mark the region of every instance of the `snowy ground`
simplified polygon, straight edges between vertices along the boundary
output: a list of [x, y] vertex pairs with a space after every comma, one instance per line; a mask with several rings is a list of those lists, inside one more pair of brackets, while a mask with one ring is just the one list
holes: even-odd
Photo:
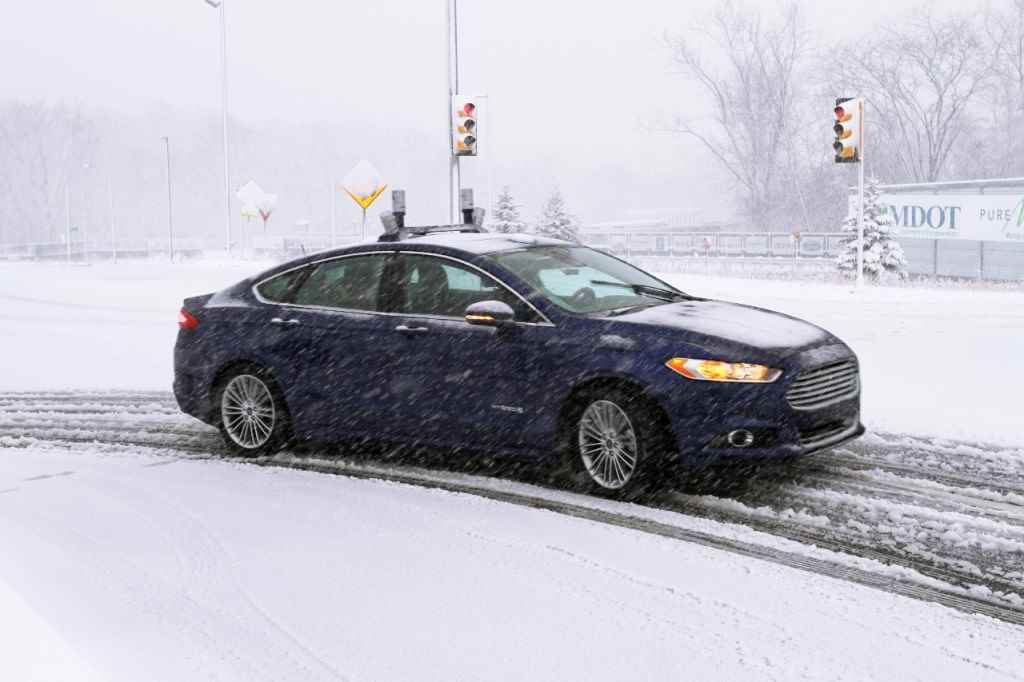
[[234, 463], [103, 452], [84, 447], [74, 451], [28, 448], [5, 451], [0, 481], [0, 533], [9, 549], [0, 556], [0, 598], [15, 605], [3, 614], [11, 652], [0, 663], [5, 679], [73, 679], [146, 680], [756, 679], [1008, 679], [1024, 675], [1023, 629], [859, 586], [705, 548], [469, 496], [309, 473], [263, 469]]
[[201, 261], [178, 265], [161, 262], [133, 262], [88, 266], [72, 266], [19, 263], [0, 263], [0, 321], [4, 326], [4, 335], [0, 343], [0, 376], [6, 389], [71, 388], [136, 388], [168, 390], [173, 377], [172, 350], [177, 331], [176, 315], [184, 297], [219, 289], [263, 268], [266, 264]]
[[[223, 461], [210, 430], [177, 413], [168, 398], [176, 311], [182, 297], [218, 288], [261, 266], [233, 263], [153, 264], [82, 267], [0, 264], [4, 332], [0, 337], [0, 573], [0, 679], [572, 679], [703, 678], [740, 679], [1011, 679], [1024, 677], [1024, 628], [946, 608], [774, 562], [616, 526], [450, 492]], [[848, 341], [861, 356], [866, 422], [876, 433], [825, 458], [813, 459], [793, 480], [760, 482], [727, 498], [674, 494], [650, 509], [607, 502], [600, 509], [637, 515], [788, 555], [809, 557], [1017, 610], [1024, 585], [1024, 434], [1015, 389], [1024, 380], [1024, 360], [1014, 352], [1024, 331], [1024, 296], [1018, 293], [915, 289], [871, 289], [856, 296], [839, 286], [675, 276], [671, 279], [693, 293], [780, 309], [824, 325]], [[519, 482], [488, 482], [488, 486], [522, 492]]]

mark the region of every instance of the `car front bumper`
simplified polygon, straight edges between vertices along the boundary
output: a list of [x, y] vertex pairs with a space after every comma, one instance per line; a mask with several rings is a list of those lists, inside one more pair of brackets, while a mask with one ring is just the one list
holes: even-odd
[[[682, 396], [679, 385], [673, 393], [669, 413], [681, 463], [691, 468], [707, 465], [738, 463], [749, 461], [794, 458], [837, 446], [860, 436], [866, 431], [860, 419], [860, 391], [859, 378], [853, 393], [836, 397], [819, 405], [800, 404], [801, 386], [793, 396], [788, 392], [796, 385], [794, 380], [804, 371], [816, 372], [820, 367], [837, 362], [856, 361], [855, 357], [838, 354], [833, 346], [828, 356], [814, 351], [800, 355], [790, 368], [788, 380], [768, 385], [683, 384], [688, 391]], [[753, 434], [752, 443], [730, 444], [729, 434], [738, 431]]]

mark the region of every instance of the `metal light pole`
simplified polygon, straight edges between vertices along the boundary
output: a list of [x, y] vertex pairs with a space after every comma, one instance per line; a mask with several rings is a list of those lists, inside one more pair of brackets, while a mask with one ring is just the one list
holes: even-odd
[[859, 100], [860, 112], [860, 135], [859, 139], [861, 160], [858, 164], [858, 183], [859, 205], [857, 244], [857, 262], [856, 289], [862, 288], [864, 283], [864, 193], [865, 159], [864, 114], [864, 97]]
[[167, 176], [168, 215], [169, 258], [172, 263], [174, 260], [173, 221], [171, 178], [171, 160], [169, 142], [169, 137], [165, 136], [161, 138], [165, 144], [166, 154]]
[[461, 185], [461, 177], [459, 161], [459, 157], [454, 154], [454, 142], [452, 126], [452, 99], [459, 89], [459, 84], [457, 0], [445, 0], [447, 12], [447, 45], [446, 50], [448, 70], [448, 95], [445, 105], [445, 124], [449, 132], [449, 143], [448, 147], [449, 161], [449, 223], [456, 223], [456, 216], [459, 204]]
[[[81, 239], [82, 245], [82, 259], [83, 263], [89, 263], [88, 252], [88, 240], [89, 236], [88, 227], [88, 220], [83, 219], [80, 224]], [[89, 171], [93, 169], [89, 162], [82, 163], [82, 169], [85, 171]], [[85, 201], [80, 202], [84, 205]], [[84, 183], [84, 176], [83, 178], [83, 185]]]
[[65, 206], [65, 232], [66, 254], [66, 261], [69, 265], [71, 261], [71, 228], [70, 205], [70, 172], [65, 182], [64, 192]]
[[330, 208], [331, 242], [331, 247], [336, 249], [337, 243], [337, 229], [336, 206], [336, 199], [337, 189], [333, 180], [330, 184], [331, 196]]
[[220, 46], [221, 68], [222, 127], [224, 170], [225, 211], [225, 246], [229, 255], [231, 251], [231, 194], [229, 144], [228, 84], [227, 50], [226, 15], [226, 0], [203, 0], [210, 6], [219, 10], [219, 17], [221, 37]]

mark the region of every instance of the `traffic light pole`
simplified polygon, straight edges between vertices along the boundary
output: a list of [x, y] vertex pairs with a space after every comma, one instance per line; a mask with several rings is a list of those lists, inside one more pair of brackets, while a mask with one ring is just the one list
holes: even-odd
[[858, 238], [857, 261], [856, 288], [860, 289], [864, 283], [864, 203], [865, 167], [864, 110], [864, 98], [860, 98], [859, 102], [860, 112], [859, 120], [860, 124], [860, 134], [859, 138], [860, 150], [860, 160], [858, 164], [858, 197], [859, 211], [857, 240]]
[[447, 11], [447, 44], [448, 84], [448, 96], [445, 103], [445, 125], [449, 132], [449, 143], [448, 147], [449, 165], [448, 201], [449, 205], [449, 224], [455, 224], [460, 199], [461, 181], [461, 170], [458, 156], [454, 154], [454, 132], [452, 128], [452, 104], [454, 95], [458, 92], [459, 86], [457, 0], [445, 0]]

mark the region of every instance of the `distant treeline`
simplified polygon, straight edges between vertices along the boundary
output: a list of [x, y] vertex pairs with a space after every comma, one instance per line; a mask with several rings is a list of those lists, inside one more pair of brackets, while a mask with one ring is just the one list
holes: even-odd
[[682, 114], [664, 123], [664, 129], [698, 138], [732, 179], [750, 226], [774, 229], [834, 229], [847, 209], [841, 198], [854, 178], [855, 165], [837, 168], [832, 161], [831, 110], [835, 96], [863, 96], [867, 99], [866, 171], [888, 183], [1024, 176], [1024, 0], [996, 0], [949, 14], [925, 3], [861, 35], [849, 34], [840, 20], [826, 32], [808, 30], [799, 2], [766, 9], [748, 3], [726, 0], [691, 30], [666, 33], [666, 44], [682, 74], [694, 84], [711, 110], [711, 116]]

